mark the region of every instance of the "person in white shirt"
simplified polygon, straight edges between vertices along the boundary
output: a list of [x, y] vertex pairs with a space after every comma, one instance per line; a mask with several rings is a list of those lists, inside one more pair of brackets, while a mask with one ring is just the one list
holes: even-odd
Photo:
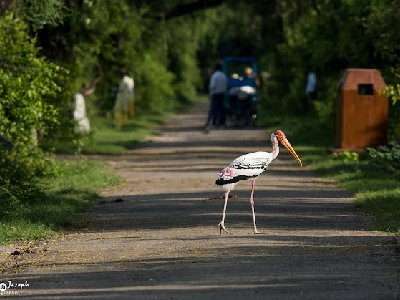
[[114, 106], [114, 120], [115, 124], [118, 128], [122, 126], [127, 123], [128, 119], [134, 115], [134, 82], [133, 78], [129, 76], [125, 69], [122, 73], [123, 77], [120, 82], [116, 99]]
[[74, 98], [75, 105], [74, 107], [73, 116], [75, 123], [75, 132], [82, 134], [89, 134], [91, 130], [90, 126], [90, 122], [86, 110], [86, 106], [85, 97], [92, 95], [96, 89], [96, 85], [102, 80], [102, 77], [97, 77], [88, 88], [83, 85], [79, 91], [75, 93]]
[[307, 111], [311, 111], [309, 110], [312, 109], [314, 101], [316, 100], [316, 91], [317, 79], [316, 74], [314, 71], [310, 71], [312, 72], [309, 72], [307, 77], [306, 92], [307, 99], [306, 108]]
[[84, 91], [80, 91], [82, 92], [78, 92], [74, 95], [75, 101], [75, 108], [73, 113], [74, 119], [76, 123], [75, 131], [79, 133], [88, 134], [90, 131], [90, 124], [89, 120], [87, 116], [86, 109], [84, 94]]
[[212, 124], [217, 127], [225, 125], [225, 112], [224, 105], [225, 95], [227, 91], [228, 87], [228, 79], [226, 75], [222, 71], [222, 66], [219, 62], [215, 67], [212, 76], [211, 74], [209, 89], [211, 103], [210, 116], [212, 120]]

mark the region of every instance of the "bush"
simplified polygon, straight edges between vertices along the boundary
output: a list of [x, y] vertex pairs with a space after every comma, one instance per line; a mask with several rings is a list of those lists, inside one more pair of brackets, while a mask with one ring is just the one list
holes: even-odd
[[375, 167], [383, 169], [391, 172], [396, 175], [400, 175], [400, 144], [395, 144], [393, 145], [385, 146], [380, 146], [376, 149], [372, 148], [367, 148], [368, 157], [371, 162]]
[[34, 0], [36, 1], [28, 0], [15, 0], [14, 3], [18, 16], [22, 17], [22, 19], [28, 23], [31, 29], [31, 30], [35, 32], [43, 27], [48, 24], [51, 25], [59, 25], [62, 21], [63, 13], [65, 9], [64, 5], [62, 0]]
[[0, 19], [0, 133], [19, 145], [21, 147], [36, 143], [36, 132], [39, 138], [47, 134], [51, 127], [57, 123], [56, 95], [61, 90], [60, 83], [66, 73], [63, 69], [38, 55], [38, 50], [35, 46], [35, 40], [30, 38], [28, 34], [26, 24], [14, 18], [11, 14]]
[[[389, 111], [390, 116], [389, 119], [389, 139], [391, 140], [395, 140], [399, 141], [400, 139], [400, 84], [398, 83], [396, 84], [388, 85], [388, 86], [385, 91], [385, 93], [389, 98], [391, 102], [391, 105]], [[398, 75], [397, 75], [398, 79], [400, 76]]]
[[334, 158], [342, 161], [346, 163], [353, 163], [359, 161], [359, 154], [356, 152], [343, 151], [343, 152], [338, 153], [334, 153], [333, 156]]
[[38, 171], [44, 172], [47, 167], [46, 159], [32, 159], [31, 154], [37, 157], [38, 154], [30, 153], [26, 153], [26, 157], [14, 151], [10, 152], [4, 150], [0, 152], [0, 193], [2, 217], [5, 217], [10, 214], [15, 214], [15, 208], [33, 198], [41, 197], [43, 191], [38, 186], [35, 177]]
[[4, 136], [13, 142], [13, 148], [9, 150], [0, 149], [0, 196], [3, 215], [9, 214], [18, 203], [23, 203], [34, 197], [40, 197], [41, 189], [37, 186], [35, 177], [48, 171], [52, 161], [34, 144], [50, 131], [52, 127], [58, 123], [58, 111], [56, 107], [56, 96], [61, 89], [60, 82], [66, 74], [65, 70], [38, 55], [38, 49], [35, 45], [35, 40], [30, 38], [27, 32], [27, 27], [22, 21], [15, 19], [12, 15], [0, 18], [0, 135]]

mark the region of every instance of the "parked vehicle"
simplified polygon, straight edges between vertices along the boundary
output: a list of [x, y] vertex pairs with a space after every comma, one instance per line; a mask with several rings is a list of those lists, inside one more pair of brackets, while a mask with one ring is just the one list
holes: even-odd
[[257, 115], [256, 107], [258, 80], [257, 75], [258, 65], [255, 57], [227, 57], [223, 59], [223, 72], [228, 76], [228, 91], [225, 102], [226, 116], [226, 123], [227, 127], [236, 126], [240, 127], [245, 126], [254, 126]]

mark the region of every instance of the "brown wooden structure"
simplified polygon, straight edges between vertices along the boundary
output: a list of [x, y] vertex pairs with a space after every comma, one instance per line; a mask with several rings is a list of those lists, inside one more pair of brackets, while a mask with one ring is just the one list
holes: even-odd
[[359, 150], [369, 146], [375, 147], [387, 143], [388, 100], [386, 96], [380, 91], [386, 87], [386, 85], [379, 70], [373, 69], [347, 69], [340, 82], [337, 110], [337, 127], [336, 125], [337, 139], [336, 146], [341, 150]]

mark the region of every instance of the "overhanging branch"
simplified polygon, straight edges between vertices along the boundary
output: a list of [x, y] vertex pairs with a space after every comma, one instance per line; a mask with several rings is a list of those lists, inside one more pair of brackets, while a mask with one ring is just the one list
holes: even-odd
[[211, 8], [216, 7], [226, 2], [228, 0], [198, 0], [193, 2], [184, 4], [178, 5], [166, 12], [164, 16], [165, 20], [167, 20], [178, 17], [193, 13], [194, 12], [200, 10], [208, 9]]

